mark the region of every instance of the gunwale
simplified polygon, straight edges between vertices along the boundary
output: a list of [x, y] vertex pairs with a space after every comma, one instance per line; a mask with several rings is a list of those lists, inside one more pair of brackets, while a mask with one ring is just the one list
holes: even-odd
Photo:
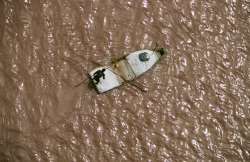
[[[106, 69], [110, 70], [112, 72], [116, 75], [124, 80], [124, 82], [121, 82], [123, 83], [119, 85], [105, 91], [101, 92], [95, 83], [93, 79], [91, 74], [89, 74], [97, 69], [107, 67], [109, 66], [110, 67], [115, 64], [123, 60], [127, 61], [126, 56], [127, 56], [133, 53], [134, 52], [127, 53], [109, 61], [95, 68], [88, 72], [88, 75], [95, 89], [99, 94], [107, 92], [111, 90], [119, 87], [129, 83], [130, 82], [138, 78], [155, 66], [158, 62], [162, 60], [167, 53], [165, 48], [159, 47], [151, 49], [147, 49], [145, 50], [150, 50], [154, 52], [158, 52], [159, 54], [159, 50], [163, 50], [164, 52], [164, 53], [160, 55], [156, 53], [158, 60], [153, 63], [147, 70], [139, 75], [135, 75], [135, 77], [129, 80], [127, 80], [123, 77], [119, 75], [123, 75], [120, 73], [118, 74], [111, 70], [107, 68]], [[133, 51], [136, 52], [138, 51]]]

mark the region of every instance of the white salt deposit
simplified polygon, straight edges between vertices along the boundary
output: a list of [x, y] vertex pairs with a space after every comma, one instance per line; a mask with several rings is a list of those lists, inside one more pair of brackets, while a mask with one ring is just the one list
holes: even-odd
[[[136, 75], [137, 76], [138, 76], [145, 72], [153, 66], [158, 60], [159, 59], [156, 53], [157, 52], [154, 52], [150, 50], [140, 50], [142, 51], [137, 51], [130, 54], [126, 57], [127, 60], [133, 70]], [[150, 57], [151, 58], [147, 61], [143, 62], [139, 59], [139, 54], [144, 53], [144, 52], [148, 53]]]
[[92, 79], [93, 79], [95, 83], [96, 82], [93, 78], [93, 75], [96, 71], [101, 70], [104, 68], [107, 70], [104, 72], [105, 76], [105, 78], [104, 80], [102, 76], [100, 79], [100, 81], [96, 86], [97, 88], [100, 93], [107, 91], [120, 85], [119, 80], [118, 82], [117, 76], [111, 71], [107, 69], [111, 67], [105, 66], [106, 67], [101, 67], [93, 70], [94, 71], [89, 72], [89, 75], [90, 73]]

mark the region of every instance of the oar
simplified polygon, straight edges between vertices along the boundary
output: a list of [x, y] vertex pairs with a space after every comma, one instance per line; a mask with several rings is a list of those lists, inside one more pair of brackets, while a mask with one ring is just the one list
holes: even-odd
[[[90, 78], [86, 78], [86, 79], [79, 83], [79, 84], [75, 86], [73, 87], [77, 87]], [[99, 65], [101, 64], [89, 59], [89, 61], [98, 65]]]
[[[132, 83], [127, 80], [122, 76], [107, 68], [104, 68], [110, 70], [111, 72], [119, 76], [124, 80], [127, 82], [128, 82], [132, 85], [136, 87], [145, 93], [146, 93], [146, 91], [138, 86]], [[89, 59], [89, 61], [90, 61], [100, 66], [101, 66], [101, 64]], [[78, 86], [85, 81], [84, 79], [84, 81], [77, 85], [76, 88]], [[157, 42], [156, 45], [158, 46]]]
[[90, 78], [87, 78], [81, 82], [77, 85], [74, 87], [77, 87]]
[[89, 61], [93, 63], [99, 65], [97, 66], [101, 66], [101, 64], [90, 59], [88, 59]]
[[129, 81], [130, 84], [136, 87], [145, 93], [148, 92], [146, 91], [135, 84], [134, 84], [130, 82]]
[[156, 42], [155, 48], [152, 54], [153, 54], [158, 46], [158, 44]]
[[119, 76], [125, 81], [136, 87], [145, 93], [146, 93], [146, 91], [135, 84], [130, 82], [124, 78], [124, 77], [119, 74], [118, 74], [115, 72], [107, 68], [109, 70], [115, 74]]

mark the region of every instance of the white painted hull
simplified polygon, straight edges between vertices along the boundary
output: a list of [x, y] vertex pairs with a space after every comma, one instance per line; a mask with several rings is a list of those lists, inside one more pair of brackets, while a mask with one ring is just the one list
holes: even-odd
[[[135, 79], [147, 71], [159, 61], [162, 59], [162, 58], [166, 53], [164, 49], [162, 48], [157, 48], [153, 50], [142, 50], [133, 52], [120, 57], [109, 62], [90, 71], [89, 74], [91, 80], [95, 87], [98, 92], [99, 93], [103, 93], [112, 89], [123, 85]], [[105, 79], [101, 78], [100, 77], [100, 81], [97, 85], [93, 77], [93, 75], [96, 71], [101, 70], [103, 69], [104, 68], [107, 70], [103, 73], [105, 74]], [[149, 56], [149, 60], [144, 62], [139, 59], [139, 54], [141, 54], [142, 53], [147, 53], [147, 56]], [[117, 63], [119, 66], [118, 68], [114, 68]], [[163, 49], [160, 51], [158, 50]]]

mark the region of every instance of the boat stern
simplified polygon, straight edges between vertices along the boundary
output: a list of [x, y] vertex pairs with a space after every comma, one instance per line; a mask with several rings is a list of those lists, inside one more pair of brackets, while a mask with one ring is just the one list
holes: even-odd
[[[100, 66], [93, 70], [88, 73], [91, 81], [98, 93], [103, 93], [112, 89], [121, 85], [119, 79], [112, 69], [111, 66]], [[106, 69], [105, 73], [104, 71], [105, 76], [105, 80], [104, 77], [99, 78], [100, 80], [98, 84], [96, 84], [96, 82], [94, 78], [94, 74], [99, 70], [103, 70], [101, 69]]]

